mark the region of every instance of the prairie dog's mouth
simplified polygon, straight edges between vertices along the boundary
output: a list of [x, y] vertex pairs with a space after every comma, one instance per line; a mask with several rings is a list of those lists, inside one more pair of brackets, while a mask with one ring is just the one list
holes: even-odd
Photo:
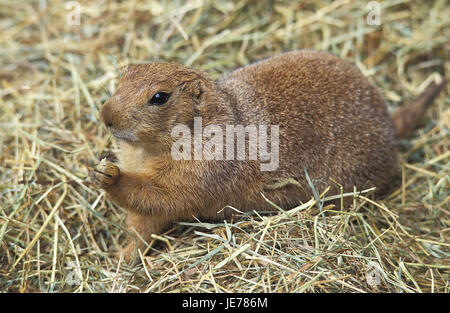
[[120, 130], [110, 129], [111, 134], [117, 139], [129, 142], [133, 142], [137, 141], [137, 139], [136, 135], [129, 131]]

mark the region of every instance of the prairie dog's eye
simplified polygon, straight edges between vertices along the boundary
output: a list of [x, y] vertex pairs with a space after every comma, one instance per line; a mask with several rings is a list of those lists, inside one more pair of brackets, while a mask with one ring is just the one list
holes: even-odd
[[161, 105], [167, 102], [170, 96], [170, 94], [169, 93], [161, 92], [157, 92], [149, 101], [148, 103], [152, 105]]

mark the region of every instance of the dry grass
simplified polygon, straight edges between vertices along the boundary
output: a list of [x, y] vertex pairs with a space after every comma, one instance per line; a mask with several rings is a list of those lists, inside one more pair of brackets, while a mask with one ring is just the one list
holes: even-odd
[[[262, 1], [243, 0], [231, 1], [81, 1], [81, 26], [67, 24], [68, 13], [64, 1], [0, 1], [0, 150], [1, 154], [0, 267], [0, 292], [56, 291], [61, 292], [375, 292], [450, 292], [449, 136], [450, 114], [448, 88], [429, 111], [422, 127], [407, 141], [402, 142], [402, 158], [405, 162], [396, 188], [384, 199], [371, 200], [371, 192], [353, 194], [354, 204], [351, 208], [327, 207], [320, 209], [314, 199], [290, 211], [274, 206], [275, 214], [236, 214], [231, 221], [213, 224], [202, 221], [177, 225], [151, 243], [150, 254], [134, 267], [112, 258], [127, 236], [123, 229], [124, 212], [99, 191], [92, 189], [87, 180], [87, 167], [95, 164], [99, 153], [116, 146], [97, 119], [98, 108], [118, 83], [118, 69], [124, 63], [160, 60], [183, 63], [205, 71], [215, 78], [237, 67], [281, 51], [310, 48], [329, 51], [354, 63], [379, 86], [391, 109], [415, 97], [433, 80], [449, 75], [450, 4], [446, 1], [382, 1], [381, 26], [366, 24], [366, 1]], [[380, 285], [370, 281], [370, 272], [378, 274]]]

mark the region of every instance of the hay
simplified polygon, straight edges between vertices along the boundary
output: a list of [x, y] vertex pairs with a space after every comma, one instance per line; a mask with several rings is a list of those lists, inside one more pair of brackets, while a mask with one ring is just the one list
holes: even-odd
[[356, 64], [382, 91], [391, 110], [415, 97], [433, 81], [449, 75], [450, 7], [446, 1], [381, 1], [381, 25], [367, 25], [367, 1], [239, 1], [80, 1], [80, 25], [68, 25], [77, 19], [62, 1], [11, 1], [0, 0], [0, 151], [1, 155], [0, 212], [0, 292], [354, 292], [450, 292], [449, 150], [450, 99], [446, 90], [429, 111], [423, 124], [409, 140], [402, 142], [402, 172], [397, 187], [386, 198], [373, 200], [370, 191], [346, 194], [354, 200], [350, 208], [317, 205], [311, 189], [311, 201], [288, 211], [273, 204], [275, 213], [236, 213], [231, 221], [218, 223], [179, 223], [151, 243], [150, 254], [133, 266], [113, 257], [128, 236], [123, 229], [124, 212], [103, 193], [91, 187], [87, 179], [87, 168], [95, 164], [102, 152], [117, 147], [97, 119], [98, 108], [116, 87], [121, 66], [127, 63], [162, 60], [183, 63], [205, 71], [215, 78], [237, 67], [282, 51], [311, 48], [329, 51]]

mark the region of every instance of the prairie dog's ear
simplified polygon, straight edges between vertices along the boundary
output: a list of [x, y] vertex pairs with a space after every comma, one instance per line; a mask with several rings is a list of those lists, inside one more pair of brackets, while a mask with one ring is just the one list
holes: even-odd
[[197, 105], [201, 103], [202, 99], [202, 95], [203, 96], [206, 89], [206, 85], [204, 81], [200, 79], [196, 79], [191, 81], [185, 82], [183, 83], [182, 88], [183, 91], [189, 93]]
[[203, 94], [205, 87], [202, 81], [200, 80], [199, 80], [193, 84], [192, 94], [196, 99], [200, 99], [201, 95]]

